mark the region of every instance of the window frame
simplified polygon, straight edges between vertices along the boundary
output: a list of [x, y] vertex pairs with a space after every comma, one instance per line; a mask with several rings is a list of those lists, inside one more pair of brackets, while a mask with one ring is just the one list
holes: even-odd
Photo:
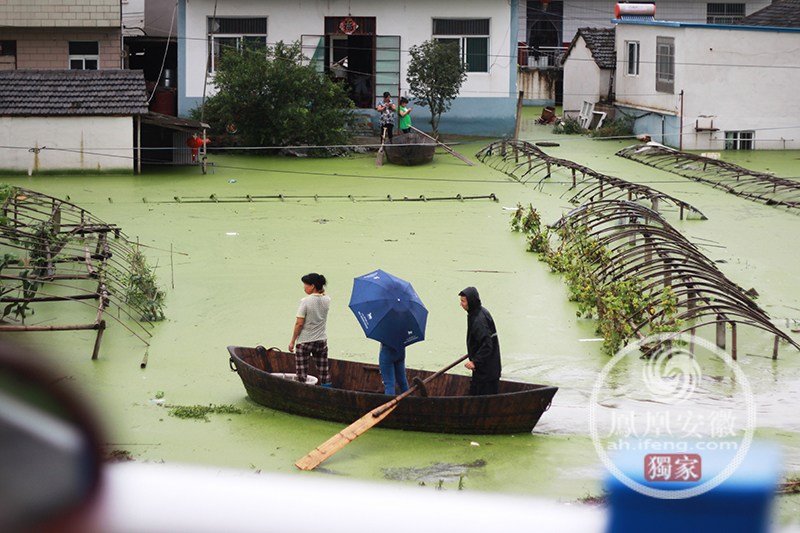
[[665, 93], [674, 94], [675, 78], [675, 41], [674, 37], [657, 36], [656, 41], [655, 76], [655, 85], [656, 91]]
[[[714, 24], [729, 25], [737, 22], [746, 16], [746, 3], [707, 3], [707, 24]], [[711, 12], [717, 10], [719, 12]]]
[[[467, 72], [471, 74], [480, 73], [489, 73], [491, 68], [489, 59], [491, 30], [491, 18], [471, 18], [467, 19], [449, 18], [438, 18], [432, 18], [432, 38], [438, 42], [444, 43], [457, 42], [459, 46], [460, 59], [467, 64]], [[471, 63], [470, 63], [470, 58], [478, 58]], [[450, 25], [453, 29], [446, 29]], [[481, 48], [476, 51], [476, 47]], [[485, 27], [484, 31], [480, 30]]]
[[[639, 41], [625, 41], [625, 75], [634, 77], [639, 76], [640, 70], [640, 55], [641, 47]], [[632, 55], [632, 50], [634, 51]]]
[[[267, 46], [268, 16], [254, 16], [250, 17], [207, 17], [208, 74], [215, 74], [221, 53], [222, 46], [235, 45], [237, 50], [241, 50], [243, 43], [251, 40], [254, 41], [260, 40], [265, 47]], [[212, 27], [215, 23], [219, 25], [220, 21], [232, 22], [239, 21], [260, 21], [263, 20], [264, 32], [221, 32]]]
[[725, 150], [751, 150], [755, 149], [755, 130], [736, 130], [734, 131], [725, 131], [725, 138], [724, 142]]
[[[99, 41], [68, 41], [68, 70], [98, 70], [100, 65]], [[94, 50], [88, 50], [88, 48], [94, 48]]]

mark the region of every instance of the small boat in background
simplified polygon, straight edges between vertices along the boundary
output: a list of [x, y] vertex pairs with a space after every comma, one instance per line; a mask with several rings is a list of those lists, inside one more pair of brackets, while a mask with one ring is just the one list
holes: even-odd
[[[444, 374], [423, 385], [419, 383], [436, 372], [407, 369], [408, 382], [419, 386], [418, 390], [398, 403], [396, 408], [379, 425], [384, 428], [443, 433], [476, 434], [502, 434], [529, 433], [550, 405], [558, 387], [501, 380], [499, 386], [500, 394], [484, 396], [468, 396], [470, 376]], [[295, 368], [294, 354], [274, 348], [228, 346], [231, 370], [238, 373], [250, 398], [258, 404], [293, 414], [349, 424], [388, 401], [390, 397], [383, 394], [383, 384], [378, 365], [334, 359], [329, 359], [333, 388], [321, 387], [293, 380]], [[315, 365], [309, 360], [309, 376], [318, 377]]]
[[423, 164], [432, 161], [437, 147], [436, 141], [426, 136], [416, 132], [412, 132], [394, 136], [392, 139], [387, 139], [383, 149], [389, 162], [398, 165], [412, 166]]

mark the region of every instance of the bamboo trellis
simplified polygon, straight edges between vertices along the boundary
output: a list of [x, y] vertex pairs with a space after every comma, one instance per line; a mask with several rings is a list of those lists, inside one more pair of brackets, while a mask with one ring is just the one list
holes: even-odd
[[[563, 225], [586, 226], [589, 237], [607, 250], [611, 259], [608, 263], [595, 265], [593, 274], [602, 286], [610, 281], [635, 277], [641, 279], [645, 301], [653, 301], [663, 287], [670, 287], [678, 302], [678, 311], [671, 319], [684, 321], [685, 326], [679, 333], [692, 333], [703, 326], [716, 326], [716, 343], [724, 349], [726, 341], [726, 324], [731, 326], [731, 356], [737, 358], [737, 324], [752, 326], [775, 335], [773, 358], [777, 358], [779, 338], [800, 350], [800, 345], [774, 325], [765, 311], [758, 306], [743, 289], [731, 281], [690, 242], [658, 213], [634, 202], [615, 200], [602, 200], [583, 205], [569, 212], [550, 227], [557, 229]], [[664, 319], [661, 315], [667, 311], [661, 309], [654, 316], [647, 312], [635, 314], [645, 317], [634, 325], [634, 334], [642, 337], [649, 324]], [[576, 247], [576, 242], [564, 242], [565, 246]]]
[[[0, 199], [0, 311], [0, 332], [29, 332], [95, 330], [96, 334], [92, 358], [97, 359], [108, 316], [146, 344], [139, 332], [152, 336], [142, 323], [150, 324], [143, 309], [130, 306], [119, 293], [124, 293], [123, 285], [131, 270], [129, 258], [137, 245], [128, 241], [117, 226], [103, 222], [85, 210], [67, 201], [19, 187], [7, 187], [3, 192], [6, 198]], [[93, 307], [94, 321], [87, 323], [49, 325], [25, 323], [30, 304], [70, 302]], [[139, 334], [127, 324], [135, 324]], [[110, 312], [116, 306], [117, 313]]]
[[716, 188], [720, 188], [730, 193], [773, 206], [780, 206], [790, 209], [800, 209], [800, 181], [775, 176], [750, 170], [731, 163], [699, 155], [683, 152], [655, 143], [631, 146], [618, 151], [616, 155], [629, 159], [697, 181], [710, 184]]
[[550, 156], [536, 146], [526, 141], [497, 141], [480, 150], [477, 155], [479, 160], [515, 178], [523, 184], [537, 178], [539, 187], [549, 178], [556, 167], [562, 167], [571, 170], [572, 185], [569, 190], [577, 190], [576, 194], [569, 200], [575, 206], [587, 201], [610, 199], [625, 199], [629, 201], [649, 200], [653, 209], [658, 212], [660, 200], [673, 205], [680, 209], [680, 219], [683, 219], [687, 212], [697, 214], [702, 220], [707, 218], [703, 213], [689, 203], [645, 185], [637, 184], [623, 179], [602, 174], [587, 167], [568, 160]]

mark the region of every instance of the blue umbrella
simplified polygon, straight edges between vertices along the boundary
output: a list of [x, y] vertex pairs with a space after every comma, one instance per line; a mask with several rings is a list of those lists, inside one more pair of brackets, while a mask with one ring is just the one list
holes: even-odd
[[349, 306], [357, 318], [367, 337], [383, 343], [397, 350], [424, 339], [427, 316], [428, 312], [410, 283], [378, 269], [377, 271], [355, 278]]

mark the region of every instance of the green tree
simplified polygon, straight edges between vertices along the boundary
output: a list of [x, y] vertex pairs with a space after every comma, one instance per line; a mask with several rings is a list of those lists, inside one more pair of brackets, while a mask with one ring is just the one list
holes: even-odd
[[[212, 133], [238, 131], [242, 143], [248, 146], [294, 146], [301, 145], [324, 146], [349, 143], [348, 127], [354, 120], [353, 105], [342, 85], [334, 82], [316, 70], [313, 65], [304, 65], [300, 42], [287, 45], [280, 41], [272, 47], [265, 47], [258, 43], [248, 43], [240, 49], [229, 49], [222, 54], [214, 79], [218, 92], [207, 100], [206, 118], [212, 127]], [[199, 118], [200, 110], [195, 109], [193, 115]]]
[[446, 112], [450, 109], [452, 101], [459, 93], [461, 86], [467, 77], [467, 65], [461, 60], [458, 43], [443, 44], [435, 40], [428, 40], [419, 45], [411, 46], [409, 50], [411, 60], [408, 68], [407, 79], [414, 102], [430, 109], [431, 115], [430, 123], [433, 130], [432, 136], [436, 137], [442, 113]]

